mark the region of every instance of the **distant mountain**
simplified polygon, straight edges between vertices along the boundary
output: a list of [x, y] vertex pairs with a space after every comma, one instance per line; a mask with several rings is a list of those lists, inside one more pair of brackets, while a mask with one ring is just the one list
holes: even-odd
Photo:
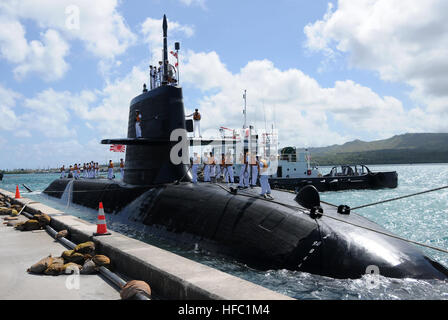
[[401, 135], [397, 135], [388, 139], [369, 142], [358, 140], [351, 141], [344, 144], [318, 148], [309, 148], [313, 160], [322, 165], [347, 164], [390, 164], [413, 163], [433, 163], [448, 162], [448, 133], [408, 133]]

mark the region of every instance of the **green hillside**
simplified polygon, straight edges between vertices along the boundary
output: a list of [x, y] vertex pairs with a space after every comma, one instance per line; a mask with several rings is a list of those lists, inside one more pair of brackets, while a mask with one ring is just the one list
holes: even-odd
[[309, 148], [313, 160], [320, 165], [351, 164], [395, 164], [418, 163], [437, 163], [448, 162], [448, 133], [409, 133], [395, 136], [388, 139], [369, 142], [358, 140], [351, 141], [341, 145], [335, 145], [319, 148]]

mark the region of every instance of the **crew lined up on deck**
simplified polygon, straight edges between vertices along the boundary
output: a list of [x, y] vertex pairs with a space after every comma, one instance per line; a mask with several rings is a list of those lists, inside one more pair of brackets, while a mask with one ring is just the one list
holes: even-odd
[[[69, 166], [68, 171], [64, 164], [60, 169], [60, 178], [62, 179], [66, 178], [73, 179], [78, 179], [82, 178], [87, 179], [95, 179], [99, 178], [99, 163], [91, 161], [90, 163], [84, 163], [81, 167], [81, 164], [75, 164]], [[113, 174], [113, 170], [114, 166], [112, 160], [110, 160], [108, 166], [108, 174], [107, 179], [114, 179], [115, 175]], [[120, 168], [121, 178], [124, 179], [124, 169], [125, 165], [123, 159], [120, 159]]]
[[[164, 80], [163, 78], [164, 72], [164, 66], [162, 61], [159, 61], [159, 65], [158, 67], [156, 66], [150, 65], [150, 88], [151, 90], [161, 86]], [[170, 64], [168, 60], [166, 60], [167, 70], [167, 84], [175, 86], [177, 83], [176, 75], [177, 71], [175, 67], [174, 66]]]
[[[257, 184], [259, 178], [261, 189], [261, 196], [271, 195], [271, 189], [269, 183], [269, 169], [272, 160], [275, 160], [275, 156], [271, 156], [270, 160], [262, 159], [247, 152], [245, 156], [241, 153], [240, 158], [241, 166], [240, 171], [238, 188], [243, 189], [250, 188], [248, 187], [254, 188]], [[202, 158], [204, 182], [215, 182], [222, 177], [227, 184], [234, 184], [233, 157], [229, 150], [226, 154], [222, 153], [220, 157], [215, 157], [212, 152], [209, 153], [205, 152]], [[195, 152], [191, 160], [193, 181], [194, 184], [198, 183], [198, 170], [201, 163], [201, 160], [197, 152]]]

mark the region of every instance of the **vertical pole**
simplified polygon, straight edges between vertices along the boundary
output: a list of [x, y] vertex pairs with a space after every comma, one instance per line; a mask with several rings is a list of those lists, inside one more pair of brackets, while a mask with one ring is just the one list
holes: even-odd
[[166, 15], [164, 15], [163, 20], [163, 69], [162, 84], [164, 85], [168, 84], [168, 74], [167, 69], [168, 67], [167, 62], [168, 58], [167, 45], [167, 31], [168, 27], [167, 24]]
[[247, 113], [246, 96], [246, 90], [244, 90], [244, 96], [243, 94], [244, 102], [244, 124], [243, 129], [246, 129], [247, 125]]
[[180, 85], [180, 71], [179, 66], [180, 68], [179, 59], [179, 50], [176, 50], [177, 66], [177, 84]]

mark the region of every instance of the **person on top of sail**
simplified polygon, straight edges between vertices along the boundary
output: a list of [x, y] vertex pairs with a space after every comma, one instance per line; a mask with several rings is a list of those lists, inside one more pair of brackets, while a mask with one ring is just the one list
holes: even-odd
[[166, 60], [167, 70], [167, 76], [168, 84], [171, 85], [176, 85], [177, 82], [176, 77], [176, 71], [175, 67], [171, 64], [170, 64], [168, 60]]

